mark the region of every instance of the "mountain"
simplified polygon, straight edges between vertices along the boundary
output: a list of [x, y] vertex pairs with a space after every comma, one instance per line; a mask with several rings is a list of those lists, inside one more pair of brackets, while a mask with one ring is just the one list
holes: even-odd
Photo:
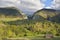
[[[20, 37], [18, 38], [23, 37], [38, 37], [43, 36], [43, 38], [44, 38], [46, 34], [52, 34], [54, 36], [60, 36], [60, 20], [59, 22], [60, 18], [60, 11], [59, 10], [49, 9], [45, 9], [39, 10], [32, 15], [28, 16], [27, 16], [19, 10], [15, 8], [0, 8], [0, 29], [1, 27], [0, 32], [0, 38], [7, 38], [5, 37], [12, 38], [16, 38]], [[28, 19], [24, 19], [27, 18], [28, 17]], [[22, 19], [22, 20], [19, 19], [23, 18]], [[2, 20], [1, 21], [1, 19], [2, 19]]]
[[27, 17], [22, 11], [17, 9], [18, 8], [12, 7], [6, 7], [4, 8], [0, 8], [0, 18], [23, 18]]
[[60, 10], [48, 9], [40, 9], [42, 10], [38, 10], [38, 11], [34, 13], [33, 18], [33, 19], [37, 20], [41, 19], [40, 20], [44, 19], [42, 20], [47, 20], [52, 21], [59, 22], [60, 18]]

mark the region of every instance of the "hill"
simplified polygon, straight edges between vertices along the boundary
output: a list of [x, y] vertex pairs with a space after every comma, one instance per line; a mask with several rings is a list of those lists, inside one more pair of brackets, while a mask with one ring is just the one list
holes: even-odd
[[52, 21], [56, 22], [60, 22], [59, 19], [60, 21], [60, 10], [48, 9], [41, 9], [43, 10], [38, 10], [38, 11], [34, 13], [33, 18], [34, 19], [39, 19], [37, 20], [41, 19], [40, 20], [42, 19]]
[[17, 8], [12, 7], [8, 7], [6, 8], [0, 8], [0, 19], [3, 19], [1, 18], [6, 19], [10, 19], [8, 18], [13, 19], [19, 18], [17, 19], [24, 19], [28, 17], [22, 12], [22, 11], [17, 9]]

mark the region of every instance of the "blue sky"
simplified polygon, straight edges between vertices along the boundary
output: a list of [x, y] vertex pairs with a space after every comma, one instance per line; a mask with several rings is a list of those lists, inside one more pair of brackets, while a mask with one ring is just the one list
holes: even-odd
[[42, 0], [40, 1], [45, 4], [45, 7], [51, 6], [52, 5], [52, 1], [54, 0], [44, 0], [46, 1]]

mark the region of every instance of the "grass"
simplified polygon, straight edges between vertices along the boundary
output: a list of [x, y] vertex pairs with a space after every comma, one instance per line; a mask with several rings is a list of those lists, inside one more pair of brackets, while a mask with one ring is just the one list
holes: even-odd
[[0, 18], [0, 21], [12, 21], [21, 20], [23, 19], [18, 17], [16, 18]]
[[36, 37], [31, 39], [32, 40], [60, 40], [60, 37], [48, 38], [44, 38]]
[[60, 40], [60, 37], [56, 37], [50, 38], [44, 38], [40, 36], [40, 37], [31, 36], [29, 37], [23, 37], [11, 38], [2, 38], [2, 40]]
[[[6, 30], [6, 32], [11, 32], [12, 34], [8, 33], [9, 35], [12, 35], [13, 33], [11, 30], [13, 30], [15, 28], [15, 30], [14, 31], [17, 31], [17, 34], [21, 34], [20, 36], [25, 34], [20, 33], [20, 32], [23, 32], [23, 33], [27, 32], [27, 36], [32, 35], [34, 36], [35, 35], [35, 33], [33, 33], [34, 31], [31, 32], [32, 29], [32, 27], [31, 30], [27, 30], [27, 28], [26, 27], [34, 26], [36, 22], [37, 23], [35, 27], [37, 26], [39, 29], [40, 27], [38, 27], [38, 25], [42, 26], [40, 25], [42, 22], [39, 22], [38, 21], [37, 22], [32, 20], [32, 21], [26, 20], [24, 19], [23, 20], [19, 18], [5, 18], [6, 19], [2, 18], [2, 19], [0, 19], [0, 25], [2, 29], [1, 30], [3, 31], [3, 28], [4, 28], [4, 30]], [[35, 36], [35, 37], [33, 37], [31, 36], [31, 37], [19, 37], [19, 38], [16, 36], [16, 38], [2, 38], [2, 39], [0, 39], [0, 40], [60, 40], [60, 37], [54, 37], [54, 38], [43, 38], [43, 37], [37, 37]], [[10, 31], [7, 31], [7, 30], [10, 30]], [[2, 32], [1, 34], [4, 33]], [[37, 30], [36, 28], [34, 30], [36, 29]], [[23, 29], [25, 29], [23, 30]], [[44, 21], [43, 21], [44, 22]], [[50, 23], [50, 22], [49, 22]], [[40, 24], [39, 24], [40, 23]], [[53, 24], [52, 24], [53, 25]], [[54, 26], [53, 26], [54, 27]], [[15, 33], [15, 32], [14, 32]], [[34, 35], [33, 34], [34, 34]], [[37, 35], [37, 34], [36, 35]]]

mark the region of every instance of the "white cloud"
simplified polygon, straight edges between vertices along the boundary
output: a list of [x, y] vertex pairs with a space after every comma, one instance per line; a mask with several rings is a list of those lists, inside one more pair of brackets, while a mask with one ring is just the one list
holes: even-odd
[[[22, 7], [32, 8], [31, 9], [39, 9], [39, 8], [42, 8], [43, 5], [42, 5], [42, 3], [40, 3], [40, 0], [21, 0], [21, 5], [22, 5]], [[28, 6], [28, 7], [27, 7]]]
[[0, 7], [8, 7], [9, 5], [9, 7], [13, 6], [19, 8], [17, 9], [21, 9], [24, 13], [25, 11], [28, 12], [34, 12], [38, 10], [43, 8], [44, 6], [44, 4], [39, 1], [41, 0], [0, 0]]
[[16, 6], [13, 4], [17, 1], [15, 0], [0, 0], [0, 7], [7, 7]]
[[30, 12], [32, 13], [43, 8], [44, 6], [44, 4], [39, 1], [41, 0], [21, 0], [21, 5], [22, 11], [27, 13]]
[[60, 10], [60, 0], [54, 0], [52, 3], [51, 8], [55, 9]]

